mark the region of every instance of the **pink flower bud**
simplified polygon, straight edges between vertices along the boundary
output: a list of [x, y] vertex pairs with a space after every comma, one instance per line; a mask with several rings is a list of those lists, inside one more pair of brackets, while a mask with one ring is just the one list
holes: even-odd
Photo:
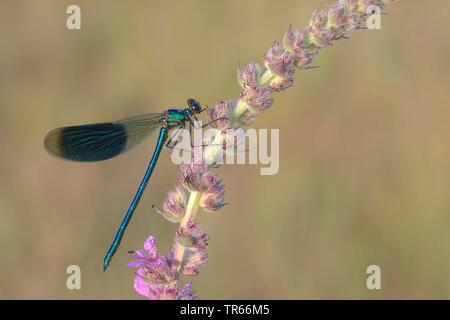
[[239, 63], [238, 65], [238, 71], [237, 69], [238, 81], [239, 83], [243, 89], [247, 88], [251, 88], [255, 87], [259, 85], [259, 81], [261, 77], [262, 71], [260, 65], [255, 62], [251, 62], [242, 70], [241, 71]]
[[159, 209], [156, 205], [153, 205], [153, 208], [165, 218], [169, 221], [175, 223], [181, 221], [184, 216], [186, 206], [188, 199], [184, 191], [181, 187], [177, 186], [174, 189], [169, 191], [167, 196], [163, 203], [163, 210]]
[[221, 184], [221, 181], [217, 181], [217, 183], [212, 187], [203, 193], [200, 200], [199, 205], [202, 208], [206, 211], [212, 212], [218, 210], [225, 205], [224, 201], [225, 189], [223, 184]]
[[183, 274], [187, 275], [188, 276], [194, 276], [198, 275], [202, 267], [203, 268], [207, 263], [207, 259], [208, 255], [203, 251], [189, 251], [186, 256], [187, 256], [187, 260], [183, 268]]
[[216, 104], [212, 109], [207, 108], [207, 116], [208, 122], [211, 122], [211, 127], [221, 130], [225, 129], [230, 127], [229, 116], [230, 109], [234, 106], [234, 102], [230, 100], [219, 100]]

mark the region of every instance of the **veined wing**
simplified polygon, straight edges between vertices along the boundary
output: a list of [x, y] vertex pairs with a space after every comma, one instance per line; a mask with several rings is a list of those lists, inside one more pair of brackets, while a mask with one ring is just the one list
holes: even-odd
[[100, 161], [112, 158], [129, 150], [136, 146], [146, 138], [159, 129], [164, 115], [160, 113], [154, 113], [152, 114], [146, 114], [114, 122], [92, 124], [59, 128], [50, 131], [45, 138], [44, 143], [45, 149], [52, 155], [62, 158], [75, 161], [87, 162]]

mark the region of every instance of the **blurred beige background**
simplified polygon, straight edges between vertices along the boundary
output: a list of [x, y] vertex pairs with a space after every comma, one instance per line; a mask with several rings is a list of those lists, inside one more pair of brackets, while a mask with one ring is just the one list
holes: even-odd
[[[280, 170], [276, 176], [260, 176], [258, 166], [225, 166], [218, 170], [226, 185], [226, 207], [214, 214], [200, 213], [201, 228], [210, 233], [209, 263], [193, 281], [202, 299], [309, 299], [450, 298], [450, 192], [449, 139], [450, 2], [446, 0], [423, 1], [407, 0], [386, 7], [390, 15], [382, 17], [382, 30], [353, 32], [349, 41], [339, 41], [322, 52], [316, 62], [322, 69], [297, 72], [295, 86], [275, 96], [275, 106], [256, 120], [257, 128], [280, 128]], [[166, 149], [108, 272], [102, 272], [102, 261], [142, 177], [154, 147], [155, 138], [119, 158], [96, 164], [81, 164], [52, 158], [43, 150], [43, 137], [54, 127], [113, 120], [172, 107], [183, 107], [187, 97], [197, 98], [204, 104], [213, 105], [218, 98], [236, 98], [239, 93], [235, 70], [237, 59], [244, 65], [253, 60], [259, 61], [274, 40], [280, 40], [289, 24], [302, 27], [321, 0], [140, 1], [19, 1], [0, 1], [0, 265], [0, 298], [79, 299], [141, 299], [132, 286], [133, 272], [124, 265], [129, 262], [127, 251], [141, 248], [148, 234], [156, 236], [161, 254], [171, 247], [176, 226], [165, 221], [152, 210], [151, 204], [161, 204], [168, 189], [174, 185], [177, 172]], [[82, 7], [82, 30], [66, 30], [66, 6], [76, 3]], [[66, 290], [66, 267], [74, 263], [82, 267], [82, 290]], [[382, 267], [382, 290], [366, 289], [366, 268], [373, 263]]]

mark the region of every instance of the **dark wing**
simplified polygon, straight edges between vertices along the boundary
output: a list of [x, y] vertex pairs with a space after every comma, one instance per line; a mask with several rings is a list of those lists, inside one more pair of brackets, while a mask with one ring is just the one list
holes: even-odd
[[66, 127], [55, 129], [49, 132], [45, 138], [44, 145], [46, 150], [52, 155], [62, 158], [75, 161], [87, 162], [100, 161], [112, 158], [133, 148], [154, 132], [161, 126], [161, 122], [163, 118], [163, 114], [147, 114], [115, 122], [92, 124]]

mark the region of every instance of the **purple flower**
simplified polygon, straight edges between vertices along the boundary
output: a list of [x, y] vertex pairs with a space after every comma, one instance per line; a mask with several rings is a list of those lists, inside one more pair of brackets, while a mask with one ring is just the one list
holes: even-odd
[[[259, 86], [244, 89], [240, 95], [240, 100], [235, 106], [232, 111], [231, 121], [232, 123], [237, 122], [245, 126], [251, 125], [255, 118], [273, 105], [273, 100], [272, 96], [273, 90], [268, 86], [261, 87]], [[236, 110], [240, 110], [244, 110], [242, 111], [236, 112]]]
[[220, 179], [220, 181], [218, 181], [202, 194], [199, 204], [199, 206], [205, 210], [211, 212], [216, 211], [226, 205], [224, 202], [225, 188]]
[[340, 30], [342, 33], [347, 27], [347, 21], [348, 15], [344, 7], [340, 2], [333, 4], [328, 11], [327, 16], [327, 26], [335, 28], [336, 30]]
[[234, 102], [230, 100], [219, 100], [216, 104], [212, 109], [207, 108], [207, 116], [208, 122], [211, 122], [211, 127], [215, 128], [219, 130], [230, 128], [229, 115], [230, 109], [234, 106]]
[[216, 184], [217, 179], [217, 175], [213, 174], [209, 169], [205, 163], [200, 164], [182, 164], [179, 166], [180, 170], [180, 175], [178, 178], [178, 182], [184, 186], [187, 190], [192, 191], [198, 191], [203, 192], [207, 190], [211, 187]]
[[131, 257], [137, 259], [126, 265], [131, 268], [139, 268], [137, 272], [137, 277], [147, 281], [154, 285], [167, 283], [173, 280], [174, 276], [171, 269], [172, 263], [172, 259], [168, 257], [162, 256], [156, 254], [156, 239], [151, 235], [144, 243], [144, 250], [138, 250], [130, 254]]
[[259, 82], [262, 74], [262, 70], [260, 66], [260, 65], [255, 62], [250, 62], [242, 71], [240, 68], [239, 62], [238, 64], [237, 75], [240, 86], [244, 89], [249, 88], [253, 88], [259, 85]]
[[142, 295], [152, 300], [194, 300], [198, 298], [198, 294], [192, 288], [193, 283], [191, 281], [185, 285], [181, 291], [178, 290], [177, 287], [172, 288], [166, 285], [162, 285], [158, 286], [150, 284], [138, 276], [136, 276], [134, 280], [134, 287], [137, 292]]
[[183, 267], [183, 274], [189, 276], [197, 276], [200, 272], [201, 268], [203, 268], [207, 263], [207, 259], [208, 255], [203, 251], [191, 250], [187, 250], [186, 254], [186, 262]]
[[[138, 268], [134, 281], [134, 289], [140, 294], [152, 300], [166, 300], [185, 299], [190, 300], [198, 298], [196, 292], [192, 290], [192, 283], [188, 283], [180, 292], [177, 288], [178, 279], [174, 279], [172, 269], [173, 259], [168, 257], [162, 256], [156, 254], [156, 239], [151, 235], [144, 243], [144, 250], [139, 250], [129, 255], [137, 260], [130, 262], [127, 266], [131, 268]], [[202, 238], [205, 236], [199, 234], [196, 236]], [[196, 229], [196, 224], [192, 230]]]
[[176, 233], [176, 241], [185, 247], [198, 250], [203, 250], [208, 243], [209, 237], [207, 233], [198, 229], [198, 224], [194, 222], [189, 221], [185, 227], [181, 227]]
[[262, 59], [265, 67], [271, 71], [271, 73], [283, 76], [290, 72], [290, 66], [293, 60], [293, 58], [291, 54], [285, 50], [283, 46], [276, 40], [273, 45], [263, 57]]
[[178, 292], [178, 299], [181, 300], [194, 300], [198, 298], [198, 294], [192, 288], [193, 282], [189, 282], [184, 286], [182, 290]]
[[303, 28], [299, 28], [292, 31], [292, 26], [289, 26], [283, 40], [283, 44], [286, 50], [292, 53], [294, 61], [293, 65], [301, 69], [311, 69], [316, 67], [312, 67], [313, 60], [315, 59], [318, 54], [318, 49], [314, 47], [309, 46], [305, 43], [305, 39], [307, 34], [307, 30]]
[[174, 189], [169, 191], [167, 196], [163, 203], [163, 210], [159, 209], [156, 205], [153, 205], [153, 208], [165, 218], [169, 221], [175, 223], [180, 222], [184, 216], [186, 206], [188, 199], [183, 189], [179, 186], [175, 186]]
[[293, 85], [293, 76], [295, 72], [295, 67], [293, 66], [294, 56], [290, 52], [286, 51], [284, 47], [279, 42], [275, 41], [273, 45], [263, 57], [263, 62], [266, 68], [274, 75], [269, 82], [269, 86], [276, 91], [280, 91], [284, 90]]
[[268, 87], [256, 87], [252, 88], [245, 89], [241, 94], [241, 100], [247, 103], [252, 109], [258, 113], [262, 113], [265, 110], [269, 108], [273, 105], [272, 90]]

